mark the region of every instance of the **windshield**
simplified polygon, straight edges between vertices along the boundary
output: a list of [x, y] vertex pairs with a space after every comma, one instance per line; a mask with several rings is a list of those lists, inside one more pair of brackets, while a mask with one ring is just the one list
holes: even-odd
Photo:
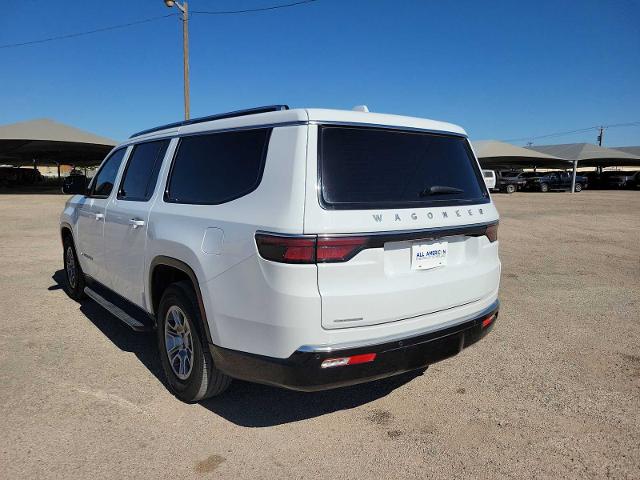
[[319, 153], [321, 184], [321, 201], [326, 208], [402, 208], [483, 203], [490, 201], [476, 161], [465, 138], [458, 136], [367, 127], [321, 126], [319, 133]]

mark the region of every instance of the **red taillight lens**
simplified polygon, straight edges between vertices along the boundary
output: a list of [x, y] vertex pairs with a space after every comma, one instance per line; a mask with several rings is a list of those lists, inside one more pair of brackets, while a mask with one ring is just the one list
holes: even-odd
[[366, 237], [320, 237], [317, 242], [317, 262], [337, 262], [346, 261], [350, 259], [364, 247], [367, 241]]
[[316, 237], [291, 237], [262, 234], [256, 234], [256, 243], [260, 254], [264, 259], [285, 263], [315, 263], [316, 257]]
[[486, 227], [485, 235], [486, 235], [490, 242], [494, 242], [498, 240], [498, 223], [496, 223]]
[[298, 236], [292, 237], [269, 234], [257, 233], [255, 237], [258, 250], [261, 256], [268, 260], [285, 263], [343, 262], [350, 259], [367, 245], [367, 237], [334, 237]]

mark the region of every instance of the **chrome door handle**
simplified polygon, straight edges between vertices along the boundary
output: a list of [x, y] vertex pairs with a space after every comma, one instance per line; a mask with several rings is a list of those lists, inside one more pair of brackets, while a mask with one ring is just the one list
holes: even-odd
[[95, 219], [96, 221], [104, 219], [104, 214], [100, 213], [96, 213], [95, 215]]
[[146, 221], [134, 218], [129, 220], [129, 224], [135, 229], [137, 228], [145, 225], [145, 222]]

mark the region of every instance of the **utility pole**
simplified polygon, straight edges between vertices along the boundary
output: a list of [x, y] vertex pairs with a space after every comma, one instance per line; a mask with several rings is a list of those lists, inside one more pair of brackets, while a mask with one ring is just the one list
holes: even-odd
[[604, 126], [600, 126], [599, 129], [599, 134], [597, 138], [598, 144], [599, 146], [603, 146], [602, 145], [604, 130]]
[[188, 11], [188, 4], [186, 0], [181, 4], [173, 0], [164, 0], [165, 5], [171, 9], [174, 5], [182, 12], [183, 32], [183, 64], [184, 86], [184, 108], [185, 120], [190, 119], [190, 95], [189, 72], [189, 45], [188, 22], [189, 18]]

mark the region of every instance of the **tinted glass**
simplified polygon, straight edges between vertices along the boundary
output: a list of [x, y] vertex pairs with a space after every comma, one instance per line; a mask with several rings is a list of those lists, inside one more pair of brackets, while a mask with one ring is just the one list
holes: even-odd
[[337, 127], [321, 127], [320, 143], [322, 198], [326, 206], [334, 208], [361, 208], [404, 207], [488, 202], [488, 195], [477, 164], [465, 139], [461, 137], [417, 132], [398, 131], [375, 128]]
[[111, 192], [113, 188], [116, 176], [126, 151], [126, 148], [122, 148], [113, 153], [105, 162], [96, 176], [93, 183], [92, 195], [99, 196], [108, 196]]
[[160, 140], [162, 141], [149, 142], [136, 145], [131, 154], [118, 195], [118, 198], [126, 200], [143, 201], [147, 200], [152, 196], [156, 183], [160, 167], [168, 146], [170, 140]]
[[167, 200], [180, 203], [207, 204], [220, 204], [240, 197], [254, 190], [261, 180], [269, 137], [271, 129], [258, 129], [252, 130], [217, 133], [185, 137], [180, 140], [169, 183]]

